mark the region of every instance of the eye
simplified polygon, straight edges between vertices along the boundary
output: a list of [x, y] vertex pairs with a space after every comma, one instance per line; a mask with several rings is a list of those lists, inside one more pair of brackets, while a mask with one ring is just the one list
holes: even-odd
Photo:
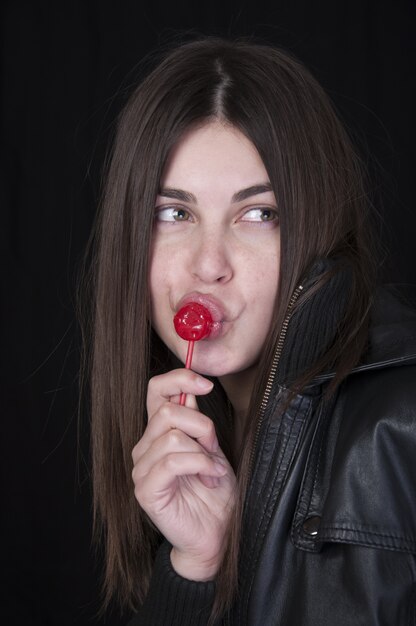
[[157, 208], [156, 212], [155, 219], [160, 222], [182, 222], [190, 220], [191, 216], [189, 212], [185, 209], [181, 207], [172, 207], [169, 206]]
[[271, 208], [267, 207], [258, 207], [247, 210], [240, 219], [241, 221], [254, 222], [269, 222], [278, 221], [278, 216], [277, 211]]

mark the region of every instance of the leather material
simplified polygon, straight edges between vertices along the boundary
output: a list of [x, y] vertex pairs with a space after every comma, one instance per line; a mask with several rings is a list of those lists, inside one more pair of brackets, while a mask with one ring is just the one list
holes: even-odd
[[280, 410], [288, 393], [276, 384], [260, 430], [252, 478], [247, 497], [243, 522], [239, 598], [224, 623], [239, 625], [292, 626], [416, 626], [416, 312], [405, 309], [386, 293], [380, 298], [371, 333], [371, 344], [365, 359], [346, 380], [332, 399], [324, 399], [327, 375], [293, 400], [284, 412]]

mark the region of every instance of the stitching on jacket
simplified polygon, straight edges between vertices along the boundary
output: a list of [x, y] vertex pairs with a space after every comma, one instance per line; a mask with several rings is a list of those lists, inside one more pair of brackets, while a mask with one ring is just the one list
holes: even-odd
[[[308, 509], [309, 509], [313, 496], [315, 492], [322, 461], [322, 455], [324, 447], [324, 443], [327, 439], [327, 435], [331, 421], [328, 417], [329, 415], [333, 416], [334, 411], [336, 404], [342, 401], [341, 396], [344, 384], [343, 383], [336, 393], [327, 401], [323, 400], [321, 412], [324, 422], [321, 435], [321, 439], [319, 448], [317, 465], [312, 488], [310, 494]], [[331, 469], [330, 473], [332, 476], [332, 466], [334, 458], [334, 454], [331, 460]]]
[[[263, 524], [270, 497], [270, 489], [267, 498], [263, 505], [261, 515], [259, 516], [257, 524], [254, 531], [250, 531], [255, 538], [254, 548], [259, 545], [260, 534], [260, 530]], [[244, 605], [245, 614], [248, 609], [248, 603], [252, 588], [253, 582], [253, 578], [251, 575], [248, 591], [245, 595], [245, 600], [240, 604]], [[275, 481], [279, 473], [284, 454], [290, 437], [286, 437], [280, 458], [279, 464], [275, 472]], [[273, 448], [273, 452], [275, 451], [278, 444], [279, 435], [281, 434], [283, 423], [283, 413], [281, 417], [275, 440], [275, 444]], [[246, 565], [246, 569], [249, 570], [249, 565], [256, 565], [258, 561], [260, 551], [258, 547], [254, 551], [256, 555], [254, 560], [252, 560]], [[270, 421], [269, 423], [263, 439], [267, 438], [270, 428]], [[268, 465], [267, 474], [270, 474], [271, 470], [271, 464]], [[239, 618], [241, 621], [241, 614], [243, 609], [242, 605], [239, 614]], [[259, 464], [261, 461], [261, 454], [259, 454]], [[251, 567], [251, 571], [255, 571], [255, 567]], [[297, 415], [299, 408], [298, 408], [295, 415]], [[251, 491], [251, 493], [254, 489], [254, 485]], [[293, 427], [294, 420], [293, 419], [292, 426]]]
[[[287, 447], [289, 439], [290, 433], [293, 427], [293, 423], [292, 423], [290, 431], [284, 438], [282, 442], [283, 446], [280, 456], [279, 464], [273, 472], [270, 463], [268, 466], [265, 477], [264, 482], [266, 482], [270, 475], [272, 473], [274, 474], [274, 480], [271, 486], [270, 486], [266, 495], [267, 501], [263, 503], [262, 511], [261, 515], [258, 521], [259, 522], [256, 528], [256, 537], [257, 539], [258, 532], [263, 523], [265, 513], [268, 507], [268, 502], [270, 498], [270, 495], [276, 482]], [[281, 435], [282, 428], [283, 424], [283, 415], [277, 432], [273, 449], [273, 454], [278, 446], [279, 440], [279, 435]], [[270, 429], [270, 424], [265, 434], [266, 438]]]
[[332, 543], [354, 545], [359, 545], [371, 548], [383, 548], [383, 549], [401, 552], [408, 552], [414, 554], [415, 547], [409, 546], [404, 546], [400, 548], [396, 546], [388, 545], [380, 541], [373, 541], [365, 540], [365, 538], [347, 538], [341, 537], [337, 538], [332, 536], [327, 537], [323, 536], [319, 537], [318, 541], [324, 542], [330, 539]]
[[324, 523], [320, 525], [319, 535], [322, 535], [321, 530], [333, 530], [337, 531], [358, 532], [369, 532], [373, 535], [383, 537], [395, 539], [399, 539], [407, 542], [416, 544], [416, 538], [402, 534], [396, 534], [389, 532], [381, 532], [379, 526], [360, 524], [355, 526], [339, 525], [328, 525]]
[[321, 439], [319, 447], [317, 463], [312, 487], [308, 501], [308, 510], [309, 510], [312, 500], [313, 495], [315, 492], [322, 460], [323, 442], [324, 444], [325, 435], [327, 432], [329, 424], [327, 417], [329, 407], [325, 404], [324, 400], [321, 410], [321, 416], [322, 414], [325, 421], [323, 428], [322, 427]]
[[[263, 545], [265, 535], [267, 534], [268, 525], [272, 516], [272, 511], [265, 527], [260, 534], [260, 530], [264, 523], [266, 515], [266, 512], [269, 508], [270, 498], [275, 486], [280, 473], [281, 466], [283, 461], [286, 456], [286, 452], [291, 435], [294, 428], [297, 423], [297, 419], [299, 414], [304, 405], [308, 400], [303, 396], [300, 401], [291, 420], [290, 428], [287, 434], [283, 449], [282, 449], [278, 467], [273, 472], [275, 478], [267, 493], [267, 500], [264, 506], [259, 524], [257, 525], [256, 542], [257, 547], [261, 537], [260, 545]], [[305, 414], [305, 418], [300, 420], [300, 424], [297, 432], [296, 440], [293, 445], [293, 450], [296, 450], [300, 436], [303, 430], [302, 426], [306, 423], [310, 413], [312, 402], [310, 401]], [[251, 595], [254, 582], [254, 578], [251, 574], [248, 587], [248, 591], [245, 595], [245, 602], [241, 603], [244, 607], [245, 616], [247, 613], [249, 600]], [[252, 572], [256, 571], [261, 552], [261, 550], [257, 549], [255, 559], [250, 562]], [[284, 485], [284, 481], [280, 479], [281, 485], [278, 494], [276, 494], [275, 502], [273, 505], [273, 510]], [[281, 431], [284, 420], [284, 413], [279, 426], [278, 435]], [[241, 621], [243, 606], [239, 612], [239, 618]]]
[[[280, 473], [282, 463], [284, 459], [292, 431], [296, 422], [297, 417], [303, 404], [304, 398], [302, 398], [291, 421], [290, 428], [284, 439], [279, 461], [278, 466], [272, 470], [271, 464], [269, 464], [265, 480], [267, 481], [270, 475], [274, 476], [273, 482], [270, 486], [266, 495], [267, 500], [264, 504], [262, 513], [257, 529], [259, 529], [263, 523], [264, 518], [267, 510], [270, 497], [273, 492]], [[275, 447], [274, 445], [273, 452], [275, 451], [278, 443], [278, 435], [281, 433], [284, 422], [284, 413], [283, 415], [277, 433]]]
[[[350, 374], [355, 374], [372, 370], [378, 370], [393, 366], [407, 364], [413, 364], [416, 357], [416, 353], [411, 353], [410, 355], [402, 356], [384, 360], [374, 363], [363, 364], [354, 368], [350, 372]], [[326, 382], [330, 380], [335, 377], [335, 372], [330, 372], [323, 374], [319, 375], [311, 382], [319, 383]]]
[[[280, 402], [281, 397], [283, 394], [284, 389], [279, 384], [279, 390], [272, 405], [271, 404], [270, 410], [271, 412], [276, 409]], [[247, 491], [246, 498], [246, 502], [249, 502], [252, 496], [254, 489], [254, 481], [250, 481]], [[258, 467], [261, 461], [260, 455], [259, 454], [257, 461], [254, 465], [252, 471], [252, 478], [256, 475]], [[276, 446], [278, 442], [278, 436], [280, 432], [282, 424], [281, 420], [276, 434], [275, 445]], [[270, 428], [270, 420], [267, 423], [267, 428], [263, 438], [267, 438]], [[271, 470], [268, 466], [268, 472]]]
[[[266, 502], [264, 503], [262, 513], [256, 529], [256, 540], [255, 545], [259, 546], [259, 540], [262, 546], [264, 538], [266, 533], [265, 529], [260, 533], [262, 527], [264, 522], [270, 499], [274, 487], [277, 481], [290, 437], [293, 428], [302, 403], [300, 401], [300, 405], [297, 409], [293, 420], [292, 421], [289, 432], [285, 439], [284, 446], [281, 452], [279, 463], [274, 473], [274, 480], [268, 491]], [[261, 550], [257, 548], [255, 551], [256, 555], [254, 560], [251, 561], [252, 571], [256, 571], [258, 561], [260, 557]], [[248, 591], [246, 595], [246, 612], [248, 607], [248, 602], [251, 594], [253, 583], [253, 576], [251, 576]], [[277, 435], [281, 432], [283, 422], [283, 415], [279, 427]]]
[[[296, 545], [298, 538], [294, 535], [299, 535], [299, 530], [296, 523], [299, 517], [303, 519], [309, 515], [313, 496], [315, 492], [322, 460], [322, 455], [325, 436], [329, 427], [328, 412], [333, 408], [338, 397], [338, 393], [329, 404], [322, 400], [320, 406], [319, 415], [317, 419], [317, 435], [320, 439], [318, 453], [313, 455], [308, 461], [304, 471], [307, 477], [308, 469], [317, 456], [317, 460], [312, 487], [309, 491], [309, 498], [303, 498], [302, 495], [306, 496], [305, 491], [305, 484], [301, 488], [301, 495], [298, 500], [294, 517], [295, 524], [292, 524], [291, 534], [292, 540]], [[315, 539], [309, 538], [302, 538], [304, 543], [310, 546], [313, 552], [313, 547], [316, 543]], [[305, 505], [305, 510], [303, 513], [300, 509]], [[320, 433], [318, 430], [321, 425]], [[325, 423], [322, 425], [322, 420]], [[305, 544], [303, 547], [306, 548]]]
[[[321, 438], [319, 445], [318, 460], [316, 468], [312, 487], [309, 492], [309, 496], [304, 504], [306, 504], [305, 513], [309, 511], [312, 499], [312, 495], [316, 485], [318, 473], [318, 469], [320, 464], [320, 459], [323, 443], [323, 432]], [[303, 517], [305, 514], [300, 512], [302, 502], [302, 498], [299, 498], [295, 512], [295, 516], [299, 516]], [[318, 428], [319, 426], [323, 411], [323, 403], [320, 408], [320, 412], [318, 418]], [[307, 475], [307, 471], [308, 463], [305, 470], [305, 475]]]
[[[250, 563], [252, 572], [256, 571], [258, 561], [261, 550], [258, 547], [260, 538], [263, 543], [264, 533], [260, 533], [260, 529], [262, 528], [270, 497], [271, 490], [269, 488], [266, 500], [263, 505], [261, 516], [259, 518], [254, 535], [256, 539], [253, 547], [255, 548], [255, 557]], [[245, 596], [245, 600], [240, 604], [244, 605], [244, 613], [247, 615], [249, 599], [252, 591], [253, 581], [253, 577], [251, 574], [249, 581], [248, 590]], [[284, 443], [284, 446], [281, 452], [279, 463], [275, 472], [275, 479], [272, 485], [274, 485], [277, 479], [290, 436], [287, 436]], [[276, 434], [275, 446], [273, 447], [273, 453], [276, 449], [279, 434], [281, 433], [283, 422], [283, 413], [282, 415], [278, 430]], [[267, 474], [270, 474], [271, 470], [271, 464], [269, 464]], [[239, 612], [239, 621], [241, 617], [243, 606]], [[270, 423], [265, 435], [266, 438], [270, 428]], [[293, 420], [291, 429], [293, 428]]]

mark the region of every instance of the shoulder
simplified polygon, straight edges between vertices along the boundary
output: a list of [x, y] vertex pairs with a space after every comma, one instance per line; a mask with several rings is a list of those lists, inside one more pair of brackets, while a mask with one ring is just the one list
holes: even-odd
[[365, 544], [416, 553], [416, 474], [414, 470], [416, 451], [416, 364], [406, 363], [377, 370], [363, 371], [350, 376], [340, 393], [338, 401], [339, 428], [332, 460], [331, 476], [325, 508], [325, 516], [330, 526], [349, 529]]
[[402, 452], [399, 456], [404, 458], [403, 451], [415, 446], [416, 428], [416, 311], [402, 303], [388, 291], [384, 290], [379, 294], [374, 307], [370, 331], [368, 349], [361, 362], [353, 371], [342, 386], [339, 400], [342, 406], [339, 442], [342, 448], [349, 449], [348, 441], [359, 456], [364, 452], [366, 447], [379, 454], [383, 452], [391, 454], [399, 446]]
[[[416, 474], [414, 470], [416, 454], [416, 311], [405, 307], [387, 292], [382, 292], [373, 311], [368, 350], [359, 364], [342, 383], [335, 398], [322, 405], [311, 448], [299, 499], [294, 536], [299, 546], [315, 551], [320, 542], [340, 542], [416, 554]], [[319, 529], [313, 537], [302, 531], [304, 520], [319, 520]]]
[[351, 375], [345, 383], [340, 394], [340, 399], [343, 403], [343, 414], [342, 427], [353, 432], [361, 437], [367, 433], [372, 438], [385, 429], [392, 433], [402, 431], [411, 436], [416, 434], [414, 430], [416, 417], [416, 363], [403, 361], [390, 366], [363, 371]]
[[396, 445], [403, 446], [402, 450], [414, 446], [416, 434], [416, 311], [403, 303], [387, 290], [382, 290], [378, 295], [373, 310], [368, 349], [361, 362], [353, 371], [346, 381], [340, 394], [340, 400], [343, 404], [343, 416], [340, 433], [340, 441], [351, 441], [359, 453], [361, 446], [382, 446], [383, 450], [388, 445], [390, 454]]

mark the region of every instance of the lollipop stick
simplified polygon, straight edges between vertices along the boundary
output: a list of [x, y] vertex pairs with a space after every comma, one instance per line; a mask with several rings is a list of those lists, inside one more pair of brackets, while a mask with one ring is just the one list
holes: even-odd
[[[188, 347], [186, 359], [185, 366], [186, 369], [190, 369], [191, 367], [194, 345], [195, 342], [191, 339], [188, 343]], [[186, 395], [185, 393], [181, 393], [180, 398], [180, 405], [185, 405], [186, 399]]]
[[191, 366], [193, 353], [195, 341], [193, 340], [189, 340], [188, 345], [187, 355], [186, 357], [185, 368], [190, 370]]

